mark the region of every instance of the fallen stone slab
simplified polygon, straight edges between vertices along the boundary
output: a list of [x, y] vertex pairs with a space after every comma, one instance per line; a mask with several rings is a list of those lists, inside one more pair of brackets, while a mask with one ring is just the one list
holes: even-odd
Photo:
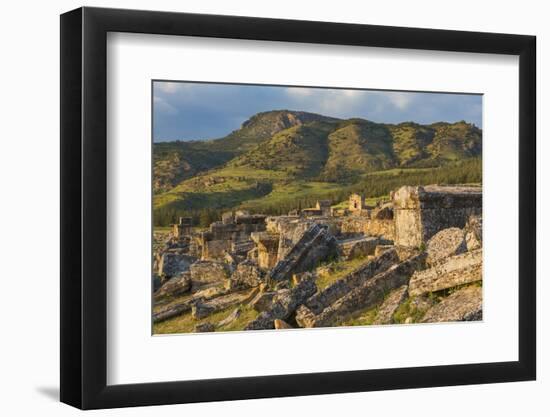
[[191, 311], [192, 302], [189, 300], [170, 307], [153, 314], [153, 322], [156, 323], [161, 322]]
[[207, 332], [213, 332], [215, 331], [215, 327], [212, 323], [206, 322], [208, 323], [197, 324], [195, 327], [194, 332], [198, 333]]
[[266, 311], [271, 305], [276, 294], [276, 291], [271, 291], [267, 292], [261, 292], [250, 302], [250, 306], [255, 310], [259, 312]]
[[191, 311], [193, 318], [200, 319], [207, 317], [212, 314], [221, 311], [238, 304], [247, 304], [257, 293], [259, 289], [255, 288], [245, 293], [230, 293], [230, 294], [215, 298], [207, 302], [200, 300], [192, 304]]
[[190, 270], [193, 287], [195, 288], [208, 283], [223, 283], [230, 275], [229, 265], [221, 262], [215, 261], [202, 260], [194, 263], [190, 266]]
[[397, 310], [400, 305], [404, 302], [408, 295], [407, 291], [408, 287], [407, 285], [404, 285], [391, 292], [381, 305], [379, 309], [373, 324], [387, 324], [392, 323], [392, 318], [394, 314]]
[[289, 280], [293, 274], [310, 270], [315, 267], [318, 263], [337, 253], [337, 247], [336, 240], [329, 231], [327, 227], [319, 224], [313, 224], [307, 230], [289, 252], [283, 260], [278, 261], [271, 271], [269, 276], [271, 280], [276, 281]]
[[168, 280], [155, 292], [154, 297], [155, 300], [158, 300], [162, 298], [169, 297], [178, 296], [184, 294], [190, 290], [191, 286], [191, 279], [190, 274], [187, 272], [182, 274], [179, 276], [175, 277]]
[[190, 298], [176, 304], [172, 304], [153, 314], [153, 322], [158, 323], [191, 311], [193, 304], [200, 300], [205, 301], [227, 294], [229, 291], [222, 287], [218, 286], [214, 286], [195, 293]]
[[333, 283], [307, 300], [306, 305], [314, 314], [318, 314], [331, 304], [351, 291], [358, 286], [362, 284], [367, 280], [386, 270], [399, 261], [395, 248], [384, 252], [378, 257], [369, 262], [342, 278]]
[[240, 307], [238, 307], [230, 313], [226, 318], [217, 323], [217, 327], [220, 328], [228, 325], [232, 323], [237, 320], [240, 316], [242, 311]]
[[465, 237], [465, 232], [459, 228], [454, 227], [442, 230], [438, 232], [428, 241], [426, 249], [428, 255], [426, 261], [428, 265], [433, 265], [445, 258], [463, 253], [467, 251], [467, 247]]
[[424, 252], [407, 260], [392, 266], [387, 270], [366, 281], [362, 284], [332, 304], [315, 317], [311, 327], [327, 327], [336, 325], [344, 321], [355, 313], [371, 308], [382, 302], [386, 293], [407, 284], [415, 271], [424, 267], [426, 255]]
[[433, 292], [457, 286], [482, 280], [482, 250], [479, 249], [474, 251], [465, 253], [447, 258], [429, 269], [416, 272], [411, 279], [409, 285], [409, 294], [412, 296], [420, 295], [429, 292]]
[[275, 297], [272, 304], [269, 309], [263, 312], [254, 320], [245, 327], [245, 330], [251, 330], [274, 329], [274, 319], [287, 320], [296, 310], [303, 303], [312, 295], [316, 292], [317, 288], [313, 279], [304, 279], [296, 287], [279, 291]]
[[189, 271], [191, 265], [197, 260], [195, 257], [188, 255], [171, 252], [165, 252], [161, 257], [159, 264], [159, 269], [158, 274], [169, 278], [176, 276], [184, 272]]
[[482, 288], [478, 286], [469, 286], [461, 289], [455, 292], [427, 311], [422, 321], [423, 323], [438, 322], [461, 321], [475, 321], [482, 320]]

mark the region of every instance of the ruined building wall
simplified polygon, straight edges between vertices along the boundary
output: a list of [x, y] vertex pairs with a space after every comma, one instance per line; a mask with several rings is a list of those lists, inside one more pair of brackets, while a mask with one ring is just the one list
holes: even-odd
[[395, 245], [409, 247], [418, 247], [425, 243], [440, 230], [452, 227], [463, 228], [471, 214], [479, 215], [482, 211], [482, 192], [481, 187], [449, 186], [419, 186], [415, 187], [405, 186], [396, 191], [392, 196], [394, 207], [395, 231]]
[[372, 219], [361, 216], [350, 216], [345, 218], [342, 223], [341, 232], [344, 234], [365, 234], [371, 236], [381, 237], [388, 240], [394, 240], [394, 220], [382, 220]]

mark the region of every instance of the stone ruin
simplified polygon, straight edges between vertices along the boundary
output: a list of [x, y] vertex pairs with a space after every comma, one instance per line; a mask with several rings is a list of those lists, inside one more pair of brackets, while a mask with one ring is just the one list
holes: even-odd
[[254, 245], [250, 235], [254, 232], [259, 232], [265, 230], [265, 220], [267, 216], [259, 214], [252, 215], [246, 212], [241, 212], [234, 214], [230, 212], [222, 214], [222, 221], [215, 222], [210, 225], [209, 230], [201, 233], [198, 240], [201, 248], [201, 259], [206, 260], [208, 259], [221, 260], [225, 259], [227, 252], [239, 257], [246, 257], [248, 251], [252, 249]]
[[481, 215], [482, 209], [482, 187], [450, 186], [439, 186], [433, 185], [424, 187], [420, 186], [413, 187], [407, 186], [402, 187], [391, 195], [395, 220], [395, 244], [404, 247], [419, 247], [424, 244], [440, 230], [452, 227], [463, 228], [471, 215]]
[[363, 195], [357, 194], [352, 194], [349, 198], [349, 211], [353, 213], [354, 212], [359, 212], [365, 208], [365, 199]]
[[[360, 194], [350, 196], [349, 212], [336, 216], [328, 200], [319, 200], [314, 208], [297, 211], [287, 216], [269, 216], [241, 211], [224, 213], [221, 220], [213, 223], [203, 232], [193, 232], [190, 219], [182, 218], [173, 226], [172, 239], [156, 256], [154, 322], [158, 323], [183, 314], [190, 314], [197, 322], [196, 332], [223, 330], [238, 321], [246, 308], [255, 312], [254, 318], [240, 327], [245, 330], [335, 326], [344, 324], [368, 309], [378, 308], [373, 324], [394, 323], [406, 304], [410, 317], [401, 317], [405, 323], [481, 319], [482, 243], [482, 196], [480, 187], [452, 186], [405, 186], [391, 193], [391, 200], [368, 208]], [[324, 287], [318, 287], [318, 277], [332, 274], [331, 265], [351, 261], [358, 258], [358, 267]], [[207, 321], [214, 313], [228, 311], [227, 316], [216, 324]]]

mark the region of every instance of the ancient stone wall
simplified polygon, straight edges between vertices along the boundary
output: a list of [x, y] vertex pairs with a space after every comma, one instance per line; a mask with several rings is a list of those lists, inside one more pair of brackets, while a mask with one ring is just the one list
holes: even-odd
[[394, 206], [395, 232], [395, 245], [407, 247], [418, 247], [425, 243], [440, 230], [452, 227], [463, 228], [471, 215], [481, 214], [482, 208], [482, 192], [481, 187], [451, 186], [418, 186], [414, 187], [404, 186], [391, 195]]
[[371, 219], [360, 216], [351, 216], [343, 218], [341, 226], [341, 233], [344, 234], [359, 234], [357, 235], [366, 234], [365, 235], [381, 237], [387, 240], [394, 240], [394, 220], [383, 220]]

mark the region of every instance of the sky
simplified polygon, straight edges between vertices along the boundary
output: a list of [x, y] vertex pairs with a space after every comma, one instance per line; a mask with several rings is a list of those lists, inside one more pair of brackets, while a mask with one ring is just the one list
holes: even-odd
[[482, 127], [482, 95], [362, 90], [249, 85], [154, 81], [153, 86], [153, 138], [155, 142], [177, 140], [202, 140], [222, 137], [239, 128], [242, 123], [258, 112], [282, 109], [311, 112], [344, 119], [356, 117], [378, 122], [393, 123], [412, 121], [423, 124], [442, 121], [453, 122], [464, 120]]

